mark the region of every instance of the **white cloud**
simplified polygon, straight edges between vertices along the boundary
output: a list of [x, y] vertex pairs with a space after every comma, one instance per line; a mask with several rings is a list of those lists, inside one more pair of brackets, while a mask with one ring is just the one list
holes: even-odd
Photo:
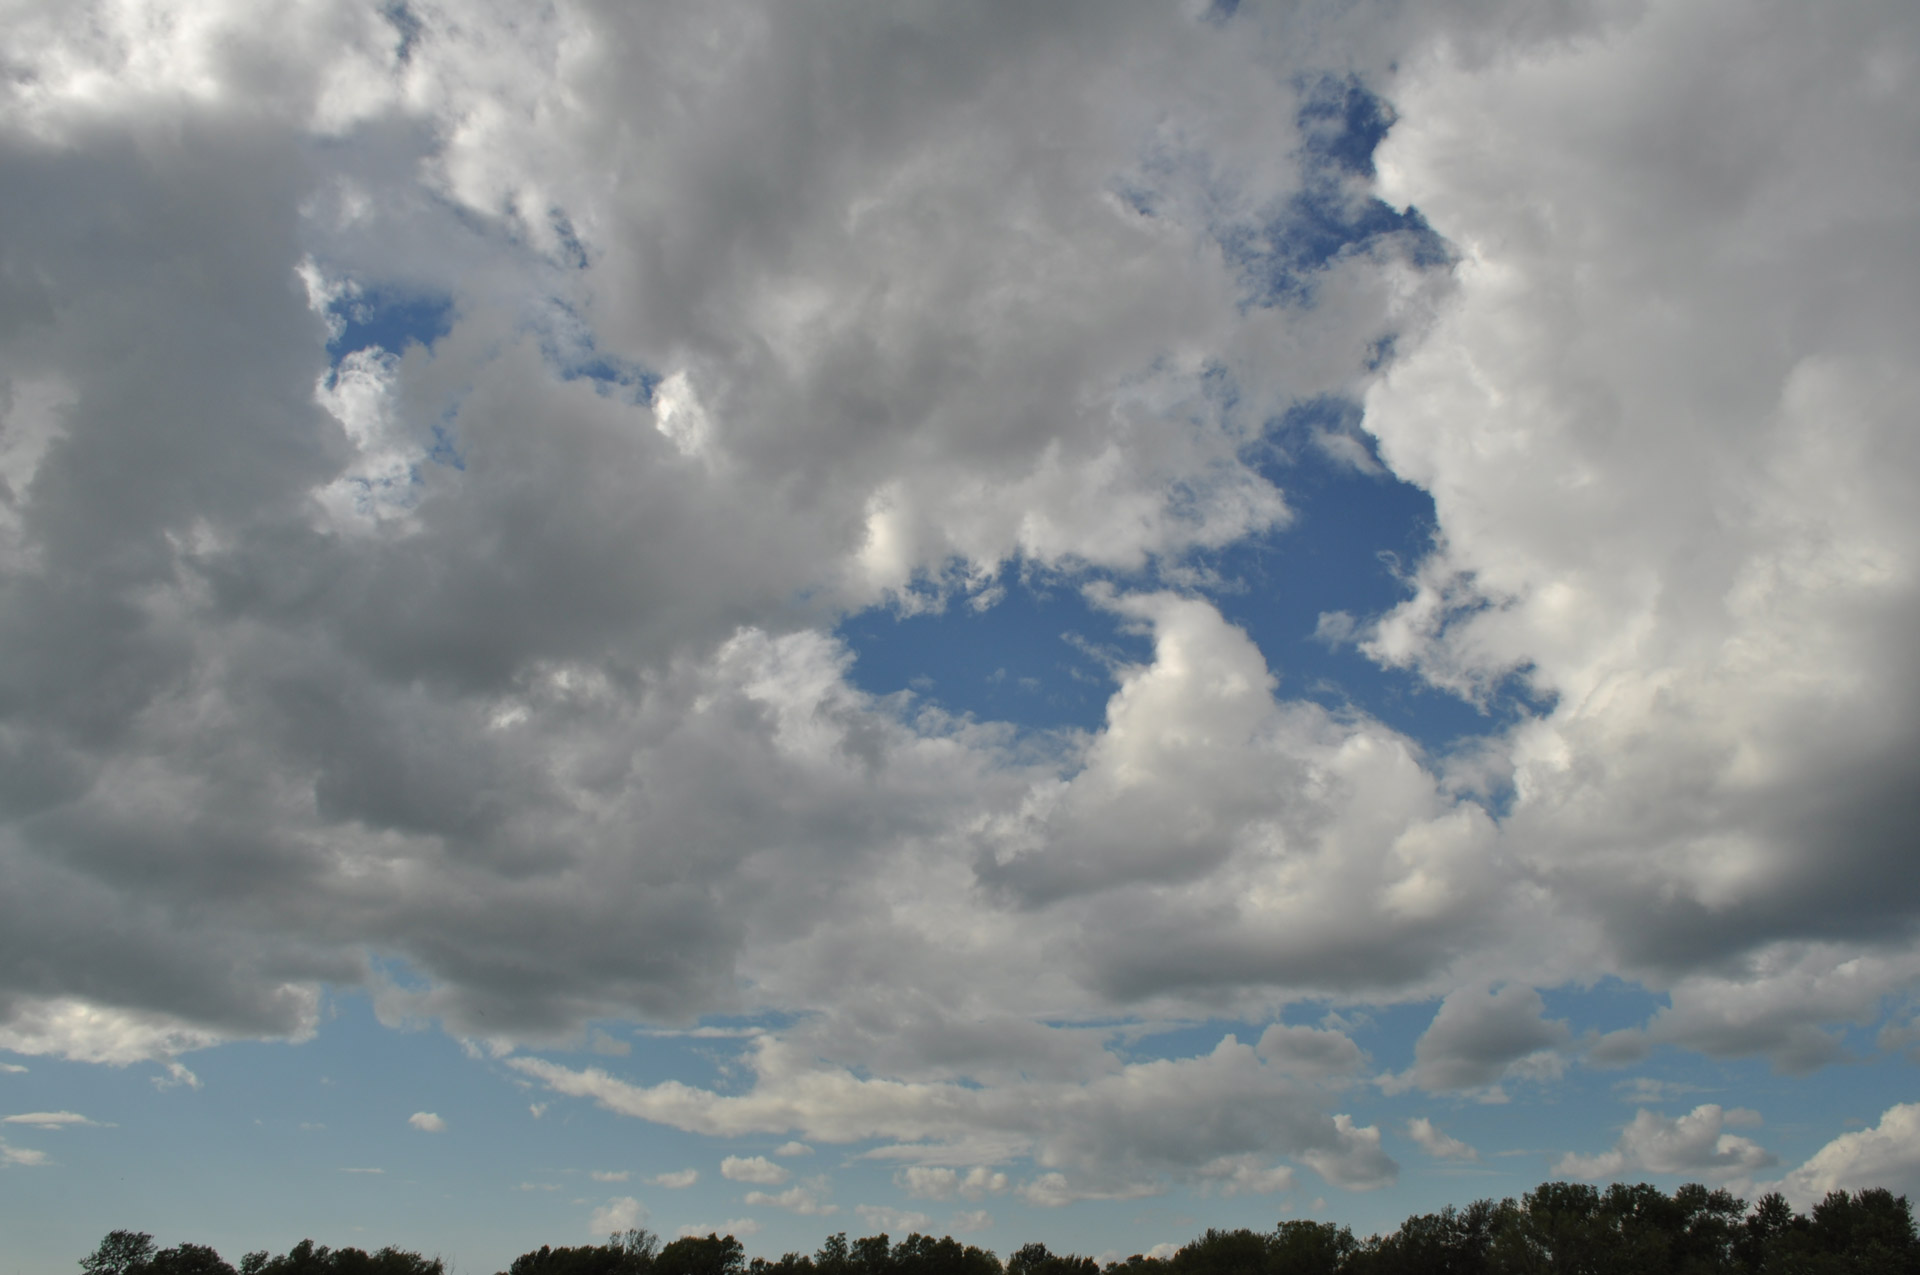
[[1259, 1155], [1224, 1156], [1197, 1169], [1197, 1176], [1204, 1189], [1217, 1187], [1222, 1195], [1230, 1197], [1242, 1194], [1268, 1194], [1293, 1189], [1296, 1177], [1290, 1166], [1266, 1163]]
[[626, 1182], [632, 1174], [627, 1170], [614, 1171], [600, 1170], [594, 1170], [589, 1173], [592, 1180], [603, 1182]]
[[0, 1138], [0, 1165], [36, 1166], [48, 1163], [48, 1158], [44, 1152], [38, 1150], [13, 1146]]
[[1777, 1190], [1798, 1208], [1806, 1209], [1832, 1191], [1854, 1191], [1875, 1186], [1910, 1196], [1920, 1193], [1920, 1103], [1896, 1104], [1883, 1112], [1877, 1126], [1840, 1134], [1779, 1181], [1756, 1187], [1756, 1191]]
[[888, 1206], [866, 1205], [855, 1206], [855, 1211], [870, 1231], [903, 1237], [908, 1234], [927, 1231], [931, 1224], [931, 1218], [926, 1214], [914, 1211], [896, 1209]]
[[949, 1224], [952, 1231], [964, 1234], [988, 1231], [994, 1227], [994, 1219], [987, 1210], [966, 1210], [954, 1214]]
[[624, 1196], [611, 1198], [593, 1210], [588, 1221], [588, 1230], [596, 1236], [602, 1237], [627, 1231], [639, 1227], [649, 1216], [647, 1209], [634, 1197]]
[[700, 1175], [697, 1169], [689, 1168], [683, 1170], [664, 1172], [647, 1179], [648, 1184], [675, 1190], [684, 1189], [692, 1186], [698, 1181]]
[[764, 1185], [783, 1185], [791, 1175], [788, 1170], [762, 1156], [746, 1157], [728, 1156], [722, 1160], [720, 1169], [722, 1175], [726, 1180]]
[[1755, 1170], [1777, 1163], [1777, 1157], [1749, 1139], [1723, 1131], [1728, 1126], [1759, 1123], [1758, 1114], [1741, 1109], [1723, 1110], [1718, 1104], [1704, 1104], [1675, 1119], [1641, 1108], [1611, 1150], [1595, 1155], [1566, 1154], [1554, 1164], [1554, 1173], [1589, 1179], [1609, 1179], [1637, 1173], [1697, 1174], [1721, 1181], [1750, 1177]]
[[44, 1129], [55, 1129], [74, 1126], [103, 1127], [101, 1123], [70, 1111], [16, 1113], [0, 1119], [0, 1123], [28, 1125]]
[[963, 1174], [950, 1167], [910, 1166], [894, 1174], [894, 1182], [912, 1198], [935, 1200], [950, 1200], [957, 1195], [976, 1202], [990, 1195], [1003, 1194], [1010, 1187], [1006, 1173], [976, 1164]]
[[1478, 1161], [1479, 1155], [1475, 1148], [1438, 1130], [1428, 1117], [1415, 1117], [1408, 1120], [1407, 1135], [1431, 1156], [1446, 1160]]
[[830, 1190], [827, 1180], [823, 1175], [795, 1185], [777, 1194], [757, 1190], [746, 1193], [744, 1203], [756, 1206], [769, 1205], [804, 1216], [825, 1216], [838, 1212], [838, 1207], [827, 1200]]
[[445, 1131], [447, 1127], [445, 1120], [437, 1114], [423, 1111], [415, 1113], [408, 1118], [409, 1126], [421, 1132], [434, 1133], [440, 1133]]
[[29, 1069], [23, 1065], [7, 1063], [0, 1063], [0, 1073], [19, 1074], [26, 1073]]
[[792, 1157], [805, 1156], [813, 1154], [813, 1148], [802, 1142], [796, 1141], [789, 1141], [774, 1150], [773, 1154], [784, 1157]]

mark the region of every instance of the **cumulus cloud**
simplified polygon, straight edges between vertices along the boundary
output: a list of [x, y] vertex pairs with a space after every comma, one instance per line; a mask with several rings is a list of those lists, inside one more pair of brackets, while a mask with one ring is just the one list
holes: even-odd
[[1407, 1122], [1407, 1135], [1431, 1156], [1445, 1160], [1477, 1161], [1479, 1157], [1477, 1150], [1464, 1142], [1446, 1134], [1434, 1126], [1428, 1117], [1414, 1117]]
[[746, 1157], [728, 1156], [722, 1160], [720, 1170], [726, 1180], [764, 1185], [780, 1185], [785, 1183], [791, 1175], [788, 1170], [762, 1156]]
[[1537, 990], [1523, 985], [1512, 984], [1487, 992], [1466, 988], [1445, 998], [1429, 1027], [1416, 1042], [1414, 1067], [1383, 1082], [1390, 1093], [1416, 1086], [1431, 1092], [1479, 1088], [1497, 1084], [1514, 1066], [1568, 1043], [1572, 1033], [1565, 1022], [1545, 1019], [1545, 1006]]
[[1742, 1109], [1723, 1110], [1718, 1104], [1704, 1104], [1675, 1119], [1642, 1107], [1611, 1150], [1594, 1155], [1566, 1154], [1554, 1164], [1554, 1173], [1590, 1179], [1608, 1179], [1639, 1173], [1700, 1175], [1720, 1181], [1749, 1177], [1756, 1170], [1778, 1163], [1774, 1155], [1748, 1138], [1723, 1131], [1728, 1127], [1760, 1124], [1758, 1113]]
[[1920, 1104], [1908, 1103], [1888, 1107], [1874, 1127], [1840, 1134], [1779, 1181], [1763, 1185], [1755, 1190], [1777, 1190], [1800, 1209], [1806, 1209], [1832, 1191], [1854, 1191], [1870, 1187], [1886, 1188], [1898, 1194], [1920, 1194]]
[[1009, 1187], [1009, 1179], [1005, 1173], [977, 1164], [963, 1174], [952, 1168], [941, 1166], [909, 1166], [894, 1174], [894, 1182], [911, 1197], [920, 1199], [945, 1200], [960, 1196], [972, 1201], [977, 1201], [989, 1195], [1003, 1194]]
[[700, 1175], [698, 1169], [688, 1168], [683, 1170], [664, 1172], [647, 1179], [648, 1184], [670, 1189], [678, 1190], [690, 1187], [699, 1180]]
[[440, 1133], [445, 1131], [447, 1127], [446, 1120], [434, 1113], [421, 1111], [415, 1113], [408, 1118], [408, 1124], [418, 1131], [430, 1133]]
[[[1345, 1034], [1282, 1024], [1197, 1057], [1138, 1060], [1083, 1023], [1237, 1015], [1262, 1026], [1299, 1001], [1441, 1002], [1395, 1090], [1497, 1094], [1516, 1075], [1551, 1079], [1575, 1043], [1535, 990], [1616, 975], [1667, 995], [1668, 1007], [1586, 1051], [1615, 1064], [1665, 1045], [1805, 1072], [1845, 1057], [1840, 1034], [1914, 981], [1911, 766], [1920, 737], [1920, 379], [1909, 356], [1920, 319], [1911, 5], [1426, 6], [1393, 16], [1329, 6], [1211, 19], [1145, 0], [1010, 9], [741, 1], [712, 12], [561, 4], [507, 21], [484, 4], [415, 6], [403, 58], [392, 13], [326, 0], [280, 13], [174, 1], [48, 6], [11, 36], [0, 136], [10, 266], [0, 279], [0, 927], [36, 960], [0, 967], [0, 1050], [191, 1075], [179, 1058], [229, 1039], [311, 1037], [323, 985], [367, 989], [382, 1016], [488, 1038], [525, 1079], [681, 1130], [879, 1142], [951, 1189], [1006, 1164], [1034, 1202], [1281, 1184], [1291, 1159], [1356, 1190], [1394, 1175], [1349, 1083], [1368, 1063]], [[1354, 705], [1329, 710], [1223, 612], [1212, 550], [1290, 547], [1290, 447], [1416, 483], [1434, 499], [1432, 551], [1402, 564], [1406, 599], [1383, 614], [1325, 611], [1318, 636], [1488, 710], [1481, 739], [1439, 755]], [[1111, 697], [1093, 730], [1033, 733], [859, 690], [839, 623], [860, 610], [986, 606], [1022, 578], [1073, 591], [1147, 650], [1109, 663]], [[542, 1045], [625, 1049], [607, 1025], [765, 1011], [783, 1027], [741, 1037], [749, 1087], [642, 1086], [539, 1059]], [[1676, 1121], [1643, 1112], [1602, 1163], [1747, 1168], [1757, 1151], [1700, 1109]], [[1360, 418], [1297, 440], [1272, 424], [1319, 400], [1363, 403]], [[762, 1156], [725, 1161], [727, 1179], [782, 1188], [791, 1175]]]
[[596, 1237], [622, 1233], [641, 1225], [649, 1215], [644, 1206], [634, 1197], [615, 1197], [594, 1209], [589, 1218], [588, 1228]]
[[744, 1196], [744, 1202], [750, 1205], [769, 1205], [803, 1216], [825, 1216], [838, 1212], [838, 1206], [828, 1201], [831, 1188], [827, 1178], [821, 1175], [806, 1180], [778, 1193], [751, 1191]]
[[857, 1205], [855, 1211], [869, 1230], [894, 1234], [904, 1234], [926, 1231], [931, 1224], [931, 1218], [926, 1214], [916, 1211], [896, 1209], [890, 1206], [868, 1205]]
[[784, 1157], [792, 1157], [805, 1156], [813, 1154], [813, 1148], [802, 1142], [796, 1141], [789, 1141], [774, 1150], [773, 1154]]

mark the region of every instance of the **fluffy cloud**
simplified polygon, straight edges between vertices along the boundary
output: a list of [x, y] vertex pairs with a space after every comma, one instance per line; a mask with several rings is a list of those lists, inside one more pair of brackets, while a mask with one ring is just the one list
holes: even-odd
[[48, 1163], [48, 1158], [44, 1152], [35, 1149], [16, 1147], [0, 1138], [0, 1164], [26, 1166], [36, 1166]]
[[971, 1201], [979, 1201], [987, 1196], [1004, 1193], [1010, 1187], [1007, 1174], [976, 1164], [963, 1175], [952, 1168], [941, 1166], [909, 1166], [894, 1175], [895, 1183], [913, 1199], [946, 1200], [959, 1195]]
[[1778, 1182], [1764, 1185], [1760, 1190], [1777, 1190], [1799, 1208], [1808, 1208], [1833, 1190], [1850, 1191], [1879, 1186], [1900, 1194], [1914, 1194], [1920, 1187], [1920, 1104], [1898, 1104], [1885, 1111], [1876, 1127], [1840, 1134]]
[[1415, 1044], [1415, 1065], [1408, 1073], [1384, 1081], [1390, 1092], [1416, 1085], [1431, 1092], [1477, 1088], [1496, 1084], [1514, 1064], [1567, 1043], [1572, 1034], [1564, 1022], [1544, 1019], [1545, 1006], [1537, 990], [1516, 983], [1487, 992], [1467, 988], [1449, 995], [1442, 1003], [1432, 1023]]
[[615, 1197], [593, 1210], [588, 1223], [589, 1230], [596, 1236], [618, 1234], [639, 1226], [648, 1216], [648, 1210], [634, 1197]]
[[721, 1175], [728, 1180], [763, 1185], [782, 1185], [792, 1176], [787, 1169], [761, 1156], [747, 1157], [728, 1156], [721, 1161]]
[[1777, 1157], [1749, 1139], [1723, 1131], [1727, 1126], [1759, 1124], [1758, 1114], [1740, 1109], [1724, 1110], [1717, 1104], [1703, 1104], [1677, 1119], [1641, 1108], [1611, 1150], [1595, 1155], [1566, 1154], [1555, 1164], [1553, 1172], [1579, 1178], [1606, 1179], [1639, 1173], [1702, 1175], [1718, 1181], [1750, 1177], [1755, 1170], [1777, 1163]]
[[[1276, 1190], [1294, 1161], [1356, 1189], [1393, 1178], [1377, 1128], [1335, 1111], [1366, 1059], [1342, 1033], [1283, 1025], [1193, 1058], [1133, 1060], [1090, 1023], [1230, 1014], [1266, 1025], [1293, 1001], [1442, 1002], [1397, 1088], [1492, 1093], [1517, 1068], [1549, 1077], [1572, 1042], [1534, 989], [1616, 974], [1667, 994], [1670, 1007], [1592, 1047], [1598, 1063], [1668, 1045], [1806, 1071], [1842, 1056], [1836, 1024], [1869, 1020], [1914, 977], [1911, 767], [1920, 725], [1920, 491], [1916, 183], [1912, 6], [1491, 5], [1241, 12], [1224, 22], [1148, 1], [902, 11], [888, 4], [417, 6], [407, 39], [372, 5], [316, 0], [287, 13], [173, 3], [15, 6], [0, 122], [0, 586], [0, 933], [33, 959], [0, 963], [0, 1049], [117, 1065], [178, 1057], [227, 1039], [310, 1037], [323, 985], [368, 988], [386, 1022], [428, 1019], [492, 1042], [527, 1079], [683, 1130], [881, 1142], [927, 1199], [1020, 1156], [1027, 1199], [1113, 1198], [1182, 1182]], [[1403, 605], [1322, 634], [1489, 709], [1484, 738], [1439, 756], [1357, 708], [1311, 701], [1222, 610], [1211, 550], [1288, 535], [1286, 410], [1321, 395], [1364, 401], [1363, 421], [1310, 443], [1430, 491], [1438, 524]], [[859, 608], [988, 605], [1017, 572], [1085, 596], [1151, 651], [1121, 663], [1098, 730], [1034, 735], [859, 692], [835, 625]], [[636, 1086], [527, 1052], [608, 1024], [765, 1011], [787, 1025], [746, 1042], [750, 1087]], [[1748, 1168], [1756, 1150], [1701, 1109], [1675, 1122], [1643, 1112], [1601, 1164]], [[1369, 170], [1367, 119], [1363, 81], [1398, 117]], [[399, 313], [426, 342], [370, 342]]]
[[839, 1207], [826, 1199], [830, 1192], [830, 1185], [826, 1176], [822, 1175], [797, 1184], [779, 1193], [752, 1191], [743, 1196], [747, 1205], [770, 1205], [802, 1216], [826, 1216], [837, 1212]]
[[446, 1131], [447, 1123], [443, 1118], [434, 1113], [421, 1111], [415, 1113], [408, 1118], [408, 1124], [416, 1130], [429, 1133], [440, 1133]]
[[1477, 1150], [1464, 1142], [1448, 1135], [1435, 1127], [1428, 1117], [1415, 1117], [1408, 1120], [1407, 1135], [1429, 1154], [1439, 1159], [1452, 1160], [1477, 1161], [1479, 1157]]

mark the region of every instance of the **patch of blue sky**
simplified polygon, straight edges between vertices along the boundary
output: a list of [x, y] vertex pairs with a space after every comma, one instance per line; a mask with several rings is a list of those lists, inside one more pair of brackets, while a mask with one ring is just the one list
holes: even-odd
[[1303, 139], [1299, 155], [1302, 183], [1298, 190], [1256, 220], [1219, 226], [1215, 232], [1229, 263], [1239, 272], [1248, 305], [1312, 305], [1315, 275], [1344, 255], [1393, 245], [1415, 265], [1427, 269], [1447, 267], [1453, 260], [1451, 249], [1414, 206], [1400, 211], [1366, 191], [1363, 182], [1374, 174], [1373, 154], [1396, 119], [1392, 107], [1353, 76], [1324, 76], [1304, 82], [1297, 122]]
[[1069, 728], [1096, 730], [1103, 724], [1117, 664], [1144, 664], [1152, 658], [1151, 640], [1088, 601], [1082, 588], [1089, 578], [1013, 566], [1004, 571], [1002, 591], [991, 605], [976, 606], [966, 599], [951, 601], [941, 610], [906, 613], [878, 606], [845, 619], [836, 631], [857, 657], [849, 676], [855, 685], [875, 695], [911, 692], [917, 701], [956, 714], [1038, 730]]
[[376, 287], [351, 290], [339, 296], [328, 308], [336, 330], [326, 349], [334, 367], [349, 354], [369, 348], [380, 348], [399, 355], [414, 343], [429, 347], [451, 330], [455, 311], [451, 296]]
[[548, 298], [536, 324], [543, 356], [562, 380], [590, 380], [599, 391], [635, 405], [649, 402], [663, 377], [638, 362], [599, 347], [591, 324], [569, 303], [559, 298]]

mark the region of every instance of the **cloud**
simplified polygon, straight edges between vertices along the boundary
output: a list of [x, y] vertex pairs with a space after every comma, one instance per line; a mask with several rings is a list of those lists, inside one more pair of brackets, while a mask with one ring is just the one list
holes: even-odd
[[647, 1179], [648, 1184], [675, 1190], [684, 1189], [693, 1185], [700, 1179], [698, 1169], [688, 1168], [683, 1170], [664, 1172]]
[[408, 1125], [421, 1132], [434, 1133], [440, 1133], [445, 1131], [447, 1127], [445, 1120], [436, 1114], [422, 1111], [415, 1113], [408, 1118]]
[[823, 1175], [797, 1184], [777, 1194], [760, 1191], [749, 1191], [744, 1197], [744, 1202], [753, 1206], [769, 1205], [804, 1216], [825, 1216], [838, 1212], [838, 1207], [826, 1200], [831, 1188]]
[[594, 1209], [588, 1221], [588, 1230], [597, 1237], [622, 1233], [640, 1226], [649, 1215], [645, 1207], [633, 1196], [611, 1197], [606, 1203]]
[[720, 1168], [722, 1175], [726, 1180], [776, 1186], [785, 1183], [791, 1175], [788, 1170], [761, 1156], [747, 1157], [728, 1156], [722, 1160]]
[[1009, 1180], [1006, 1174], [977, 1164], [962, 1174], [949, 1167], [910, 1166], [894, 1173], [895, 1184], [915, 1199], [945, 1200], [960, 1196], [972, 1201], [978, 1201], [989, 1195], [997, 1195], [1009, 1190]]
[[793, 1157], [804, 1156], [813, 1154], [813, 1148], [802, 1142], [796, 1141], [789, 1141], [776, 1148], [773, 1154], [784, 1157]]
[[1832, 1191], [1853, 1191], [1876, 1186], [1907, 1195], [1920, 1194], [1920, 1103], [1889, 1106], [1875, 1127], [1840, 1134], [1777, 1182], [1756, 1186], [1755, 1191], [1777, 1190], [1798, 1208], [1806, 1209]]
[[1301, 1158], [1329, 1183], [1354, 1190], [1372, 1190], [1392, 1184], [1397, 1178], [1398, 1166], [1382, 1149], [1380, 1132], [1376, 1126], [1356, 1126], [1349, 1115], [1341, 1114], [1333, 1118], [1339, 1136], [1337, 1144], [1330, 1148], [1317, 1148], [1301, 1153]]
[[80, 1114], [68, 1111], [13, 1114], [0, 1119], [0, 1123], [27, 1125], [44, 1129], [55, 1129], [74, 1126], [107, 1127]]
[[[228, 1040], [311, 1037], [323, 986], [367, 990], [382, 1016], [488, 1040], [526, 1080], [691, 1132], [871, 1142], [925, 1169], [1006, 1167], [1044, 1201], [1278, 1180], [1286, 1159], [1357, 1188], [1392, 1176], [1351, 1080], [1366, 1061], [1345, 1035], [1286, 1025], [1194, 1058], [1138, 1059], [1084, 1023], [1272, 1019], [1282, 1006], [1441, 1003], [1396, 1089], [1495, 1096], [1516, 1076], [1550, 1081], [1577, 1044], [1535, 991], [1619, 976], [1670, 1005], [1585, 1051], [1599, 1065], [1671, 1047], [1804, 1073], [1846, 1057], [1843, 1034], [1915, 980], [1912, 757], [1920, 740], [1920, 530], [1915, 213], [1910, 5], [1828, 14], [1803, 5], [1449, 6], [1194, 18], [1198, 6], [1062, 4], [987, 23], [967, 8], [742, 3], [719, 17], [562, 5], [508, 22], [482, 5], [417, 6], [404, 60], [389, 24], [318, 3], [284, 13], [179, 4], [48, 7], [13, 50], [0, 211], [21, 272], [0, 283], [0, 927], [36, 960], [0, 970], [0, 1050], [193, 1076], [180, 1059]], [[1469, 745], [1432, 750], [1354, 704], [1330, 711], [1222, 610], [1236, 549], [1289, 560], [1314, 513], [1286, 488], [1312, 451], [1414, 483], [1434, 502], [1430, 545], [1400, 563], [1401, 603], [1322, 612], [1319, 637], [1487, 711]], [[1129, 640], [1092, 729], [1037, 733], [860, 689], [843, 621], [873, 605], [904, 614], [985, 604], [1022, 584], [1080, 597]], [[779, 1027], [689, 1029], [741, 1044], [747, 1087], [639, 1086], [535, 1056], [720, 1013]], [[1284, 425], [1300, 402], [1363, 403], [1339, 429]], [[418, 298], [416, 340], [372, 345], [398, 296]], [[1359, 120], [1363, 84], [1392, 102], [1385, 140]]]
[[25, 1074], [29, 1069], [23, 1065], [7, 1063], [0, 1063], [0, 1073], [17, 1074]]
[[1553, 1173], [1588, 1179], [1609, 1179], [1637, 1173], [1696, 1174], [1720, 1181], [1749, 1177], [1753, 1171], [1777, 1163], [1777, 1157], [1749, 1139], [1722, 1131], [1729, 1125], [1759, 1124], [1758, 1114], [1740, 1109], [1723, 1110], [1718, 1104], [1703, 1104], [1677, 1119], [1641, 1108], [1611, 1150], [1591, 1156], [1568, 1153], [1555, 1162]]
[[888, 1206], [866, 1205], [857, 1205], [855, 1210], [866, 1227], [875, 1232], [900, 1235], [926, 1231], [931, 1225], [931, 1218], [924, 1213], [896, 1209]]
[[1535, 988], [1511, 984], [1488, 992], [1466, 989], [1449, 994], [1415, 1047], [1415, 1064], [1409, 1071], [1383, 1082], [1390, 1093], [1416, 1086], [1434, 1093], [1493, 1086], [1517, 1064], [1568, 1043], [1572, 1033], [1564, 1021], [1544, 1019], [1545, 1006]]
[[1408, 1120], [1407, 1135], [1430, 1155], [1438, 1159], [1477, 1162], [1479, 1158], [1477, 1150], [1471, 1146], [1444, 1133], [1435, 1127], [1428, 1117], [1415, 1117]]
[[49, 1162], [45, 1153], [38, 1150], [13, 1146], [0, 1138], [0, 1164], [6, 1165], [31, 1166], [43, 1165]]
[[1267, 1164], [1257, 1155], [1224, 1156], [1199, 1168], [1196, 1175], [1204, 1190], [1217, 1187], [1222, 1195], [1230, 1197], [1242, 1194], [1268, 1194], [1292, 1189], [1295, 1184], [1295, 1176], [1291, 1166]]
[[344, 1173], [364, 1175], [384, 1175], [386, 1169], [379, 1167], [344, 1167], [339, 1170]]
[[603, 1182], [626, 1182], [631, 1175], [629, 1170], [612, 1171], [600, 1170], [594, 1170], [589, 1173], [592, 1180]]

